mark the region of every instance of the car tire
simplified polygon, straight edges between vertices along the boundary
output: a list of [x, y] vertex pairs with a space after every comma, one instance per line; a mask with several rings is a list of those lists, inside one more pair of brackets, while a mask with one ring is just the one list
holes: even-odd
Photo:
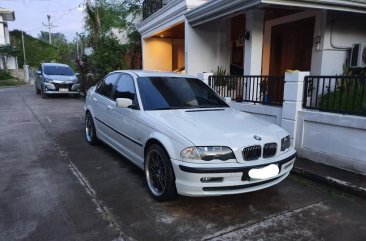
[[38, 94], [41, 94], [41, 92], [37, 87], [37, 85], [35, 85], [36, 93], [36, 94], [40, 95]]
[[159, 201], [167, 201], [175, 199], [177, 197], [177, 193], [175, 183], [175, 177], [173, 169], [168, 155], [164, 148], [156, 144], [152, 144], [148, 149], [145, 156], [144, 169], [147, 186], [152, 197]]
[[44, 99], [48, 97], [48, 96], [44, 91], [44, 86], [41, 85], [41, 95], [43, 99], [44, 97]]
[[91, 116], [90, 112], [87, 112], [85, 116], [85, 137], [87, 141], [90, 145], [95, 145], [99, 142], [98, 141], [96, 134], [96, 131], [92, 115]]

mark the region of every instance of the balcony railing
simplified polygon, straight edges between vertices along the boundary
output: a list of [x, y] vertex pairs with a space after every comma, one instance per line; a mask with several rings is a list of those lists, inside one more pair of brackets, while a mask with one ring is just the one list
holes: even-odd
[[166, 5], [170, 0], [145, 0], [143, 3], [142, 9], [143, 11], [143, 19], [145, 19], [147, 18]]
[[313, 109], [328, 112], [366, 116], [366, 76], [305, 76], [304, 90], [303, 107], [309, 109]]
[[283, 76], [209, 76], [209, 86], [215, 90], [218, 94], [224, 97], [231, 97], [232, 100], [239, 102], [243, 102], [260, 103], [270, 105], [277, 105], [281, 106], [283, 102], [284, 78]]

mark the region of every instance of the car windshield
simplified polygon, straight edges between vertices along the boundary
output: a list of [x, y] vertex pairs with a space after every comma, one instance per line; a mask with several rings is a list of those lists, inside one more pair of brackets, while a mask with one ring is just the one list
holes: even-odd
[[44, 73], [47, 75], [60, 75], [69, 76], [73, 76], [74, 74], [71, 68], [66, 66], [45, 66], [44, 69]]
[[200, 80], [194, 78], [172, 77], [140, 77], [138, 80], [138, 85], [143, 105], [145, 110], [160, 110], [179, 109], [202, 108], [229, 107], [216, 93]]

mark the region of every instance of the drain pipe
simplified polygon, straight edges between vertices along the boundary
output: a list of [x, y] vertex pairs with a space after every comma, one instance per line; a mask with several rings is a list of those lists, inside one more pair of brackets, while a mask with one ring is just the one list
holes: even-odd
[[351, 47], [340, 47], [335, 45], [333, 41], [333, 29], [335, 21], [336, 20], [331, 20], [331, 24], [330, 29], [331, 27], [330, 32], [331, 30], [330, 35], [330, 44], [332, 48], [338, 50], [343, 51], [347, 51], [353, 48]]

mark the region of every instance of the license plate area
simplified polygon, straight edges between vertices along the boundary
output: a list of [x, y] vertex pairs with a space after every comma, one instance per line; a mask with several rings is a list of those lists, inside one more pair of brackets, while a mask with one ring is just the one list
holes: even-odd
[[253, 168], [243, 173], [242, 180], [243, 181], [258, 181], [267, 179], [272, 178], [278, 175], [279, 173], [279, 169], [278, 164], [271, 164], [263, 167]]
[[68, 88], [59, 88], [59, 92], [68, 92], [69, 91]]

